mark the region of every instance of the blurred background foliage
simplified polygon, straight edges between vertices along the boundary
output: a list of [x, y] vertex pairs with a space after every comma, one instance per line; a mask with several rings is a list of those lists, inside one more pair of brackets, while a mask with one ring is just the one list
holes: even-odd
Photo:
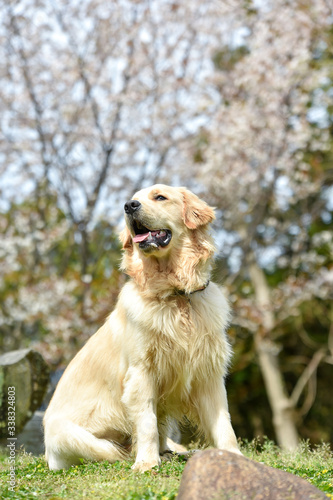
[[234, 313], [230, 334], [235, 354], [227, 384], [232, 418], [237, 435], [247, 438], [266, 435], [288, 448], [300, 436], [314, 443], [333, 440], [333, 400], [331, 393], [333, 354], [333, 166], [333, 9], [326, 0], [268, 1], [190, 2], [185, 5], [172, 0], [156, 2], [128, 0], [107, 3], [97, 0], [57, 2], [30, 0], [1, 1], [0, 100], [2, 138], [0, 144], [0, 347], [3, 352], [31, 345], [45, 356], [53, 370], [62, 369], [107, 317], [126, 278], [119, 271], [121, 249], [117, 235], [122, 225], [122, 206], [138, 188], [158, 182], [189, 187], [218, 210], [214, 229], [218, 247], [213, 279], [227, 287]]

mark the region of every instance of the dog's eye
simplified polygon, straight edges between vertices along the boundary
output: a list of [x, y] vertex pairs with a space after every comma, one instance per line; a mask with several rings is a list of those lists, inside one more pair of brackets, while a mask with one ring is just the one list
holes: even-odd
[[153, 198], [157, 201], [161, 201], [166, 200], [168, 199], [162, 195], [157, 195]]

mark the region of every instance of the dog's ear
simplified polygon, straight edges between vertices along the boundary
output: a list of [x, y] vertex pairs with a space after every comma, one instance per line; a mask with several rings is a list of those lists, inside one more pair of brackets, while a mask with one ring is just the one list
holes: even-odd
[[120, 232], [119, 237], [120, 240], [123, 246], [123, 249], [128, 249], [132, 247], [133, 246], [131, 233], [130, 232], [127, 226], [126, 225], [125, 229]]
[[199, 198], [191, 192], [185, 188], [180, 188], [183, 195], [183, 219], [186, 226], [190, 229], [195, 229], [203, 225], [207, 224], [211, 222], [215, 219], [214, 209], [205, 202]]

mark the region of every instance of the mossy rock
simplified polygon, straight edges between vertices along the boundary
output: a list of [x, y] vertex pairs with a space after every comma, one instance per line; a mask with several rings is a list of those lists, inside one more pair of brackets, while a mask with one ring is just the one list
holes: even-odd
[[[27, 422], [32, 416], [35, 411], [39, 408], [44, 398], [49, 382], [49, 368], [40, 353], [30, 349], [23, 349], [6, 353], [0, 356], [0, 439], [8, 438], [8, 426], [7, 417], [9, 409], [15, 412], [15, 435], [19, 434]], [[15, 388], [10, 391], [11, 396], [15, 392], [15, 409], [10, 405], [8, 405], [8, 399], [13, 400], [13, 398], [8, 398], [9, 388]]]

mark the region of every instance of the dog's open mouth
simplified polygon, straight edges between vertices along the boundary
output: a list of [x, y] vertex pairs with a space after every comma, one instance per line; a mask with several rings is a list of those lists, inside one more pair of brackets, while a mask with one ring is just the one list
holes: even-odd
[[155, 247], [161, 246], [162, 247], [166, 247], [170, 243], [172, 236], [172, 232], [168, 229], [152, 230], [144, 226], [138, 221], [133, 221], [132, 225], [135, 235], [132, 242], [139, 243], [140, 248], [144, 249], [150, 246]]

